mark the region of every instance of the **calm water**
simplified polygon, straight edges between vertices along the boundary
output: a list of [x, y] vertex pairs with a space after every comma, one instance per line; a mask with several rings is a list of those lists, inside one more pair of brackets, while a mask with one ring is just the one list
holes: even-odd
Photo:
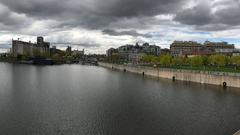
[[226, 91], [217, 86], [201, 86], [197, 84], [176, 83], [166, 80], [158, 80], [147, 78], [143, 78], [138, 75], [130, 74], [97, 67], [74, 65], [52, 66], [40, 66], [16, 65], [0, 63], [0, 134], [3, 135], [231, 135], [235, 132], [240, 129], [240, 94], [234, 90], [230, 89]]

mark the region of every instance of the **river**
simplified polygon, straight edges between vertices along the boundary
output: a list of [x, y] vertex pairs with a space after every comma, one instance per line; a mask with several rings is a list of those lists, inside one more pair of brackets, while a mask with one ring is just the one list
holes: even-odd
[[240, 129], [240, 94], [239, 89], [233, 89], [229, 88], [225, 90], [218, 86], [205, 86], [198, 84], [192, 84], [181, 82], [173, 82], [169, 80], [160, 80], [148, 78], [143, 78], [142, 76], [93, 66], [71, 65], [49, 66], [18, 65], [12, 64], [0, 63], [0, 134], [7, 135], [231, 135]]

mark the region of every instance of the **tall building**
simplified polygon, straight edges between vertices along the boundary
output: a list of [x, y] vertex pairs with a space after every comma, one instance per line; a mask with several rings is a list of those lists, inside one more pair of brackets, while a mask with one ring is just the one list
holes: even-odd
[[70, 54], [71, 56], [72, 50], [71, 46], [68, 46], [66, 50], [66, 52], [69, 56]]
[[13, 55], [16, 57], [19, 55], [27, 55], [32, 56], [40, 54], [49, 54], [50, 52], [50, 44], [49, 42], [45, 42], [43, 37], [37, 37], [37, 43], [26, 42], [18, 40], [12, 40], [12, 48], [11, 50]]

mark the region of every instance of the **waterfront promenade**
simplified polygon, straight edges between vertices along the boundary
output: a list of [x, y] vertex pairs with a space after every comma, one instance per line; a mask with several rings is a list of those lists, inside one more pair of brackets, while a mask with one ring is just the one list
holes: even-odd
[[238, 73], [219, 72], [211, 71], [200, 71], [176, 69], [164, 68], [159, 68], [140, 66], [126, 65], [122, 65], [107, 63], [99, 63], [100, 66], [113, 69], [117, 69], [123, 71], [135, 73], [142, 75], [150, 76], [158, 78], [163, 78], [170, 79], [174, 81], [178, 80], [182, 81], [199, 83], [203, 84], [207, 84], [216, 85], [223, 87], [233, 87], [240, 88], [240, 74]]

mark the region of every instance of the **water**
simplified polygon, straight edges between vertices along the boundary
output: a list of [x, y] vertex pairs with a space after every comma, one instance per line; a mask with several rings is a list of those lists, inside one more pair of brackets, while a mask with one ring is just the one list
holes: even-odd
[[240, 129], [240, 94], [234, 89], [223, 90], [218, 86], [202, 86], [198, 84], [190, 84], [179, 82], [174, 83], [168, 80], [159, 80], [147, 78], [143, 78], [139, 75], [130, 74], [97, 67], [74, 65], [50, 66], [40, 66], [18, 65], [0, 63], [0, 134], [5, 135], [231, 135]]

